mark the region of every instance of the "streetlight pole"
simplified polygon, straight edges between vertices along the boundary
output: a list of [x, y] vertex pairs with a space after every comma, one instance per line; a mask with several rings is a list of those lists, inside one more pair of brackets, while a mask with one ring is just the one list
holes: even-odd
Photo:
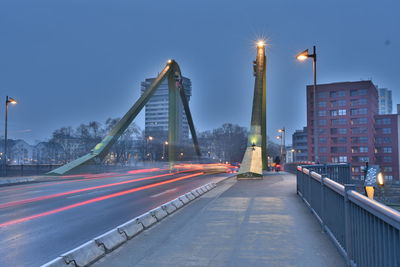
[[7, 137], [8, 131], [7, 132], [8, 127], [8, 107], [9, 103], [14, 104], [18, 103], [17, 102], [16, 100], [8, 96], [6, 96], [5, 107], [5, 133], [4, 150], [4, 172], [6, 176], [7, 174], [7, 143], [8, 135]]
[[286, 163], [286, 153], [285, 136], [285, 131], [286, 133], [285, 127], [282, 127], [282, 129], [278, 129], [278, 132], [281, 133], [281, 159], [283, 163]]
[[312, 58], [313, 60], [313, 126], [314, 146], [314, 160], [317, 164], [319, 162], [318, 149], [318, 140], [317, 119], [317, 98], [316, 94], [317, 80], [317, 61], [316, 46], [313, 46], [313, 54], [308, 54], [308, 49], [298, 54], [296, 57], [298, 60], [303, 61], [307, 59], [308, 58]]

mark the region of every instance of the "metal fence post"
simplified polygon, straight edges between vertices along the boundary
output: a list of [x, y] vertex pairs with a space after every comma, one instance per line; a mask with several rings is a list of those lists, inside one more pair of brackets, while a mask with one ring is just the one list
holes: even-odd
[[355, 190], [355, 185], [353, 184], [346, 184], [344, 185], [345, 189], [344, 199], [345, 217], [345, 236], [346, 252], [347, 256], [346, 260], [348, 266], [352, 266], [353, 253], [351, 236], [352, 226], [351, 217], [350, 202], [348, 198], [348, 191], [353, 190]]
[[321, 212], [320, 216], [321, 220], [321, 224], [322, 232], [325, 232], [325, 190], [324, 179], [327, 177], [321, 176]]

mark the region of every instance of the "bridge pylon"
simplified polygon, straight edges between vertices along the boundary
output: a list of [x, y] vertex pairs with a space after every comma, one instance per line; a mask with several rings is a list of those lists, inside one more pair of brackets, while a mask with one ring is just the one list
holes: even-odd
[[166, 79], [168, 80], [169, 94], [169, 119], [168, 150], [170, 166], [177, 160], [177, 147], [179, 138], [178, 134], [179, 120], [180, 115], [178, 111], [179, 99], [181, 100], [184, 108], [194, 145], [195, 152], [199, 158], [201, 156], [193, 121], [186, 96], [184, 90], [180, 68], [176, 61], [172, 60], [168, 60], [167, 64], [162, 71], [143, 94], [105, 137], [87, 154], [60, 167], [55, 169], [48, 173], [52, 175], [62, 175], [78, 171], [84, 166], [100, 164], [105, 157], [112, 146], [119, 138], [140, 112], [162, 82]]
[[239, 171], [236, 179], [262, 179], [263, 175], [263, 170], [267, 170], [266, 129], [266, 65], [265, 42], [260, 40], [257, 44], [257, 54], [256, 59], [253, 63], [254, 73], [255, 79], [252, 112], [250, 132], [248, 138], [248, 143]]

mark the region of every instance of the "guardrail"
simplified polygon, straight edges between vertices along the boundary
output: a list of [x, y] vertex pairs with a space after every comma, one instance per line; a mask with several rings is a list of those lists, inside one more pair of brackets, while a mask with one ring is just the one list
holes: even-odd
[[[303, 200], [317, 218], [321, 225], [323, 230], [327, 233], [346, 260], [349, 266], [400, 266], [400, 213], [376, 201], [370, 199], [355, 191], [355, 186], [350, 184], [343, 185], [336, 181], [318, 173], [314, 170], [322, 171], [314, 166], [299, 166], [297, 169], [297, 193]], [[334, 176], [339, 180], [347, 180]], [[333, 174], [340, 175], [338, 172]]]

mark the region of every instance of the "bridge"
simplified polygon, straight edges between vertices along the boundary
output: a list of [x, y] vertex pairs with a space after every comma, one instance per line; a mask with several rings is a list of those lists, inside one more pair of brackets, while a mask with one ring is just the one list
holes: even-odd
[[[192, 134], [194, 150], [200, 155], [194, 125], [182, 86], [180, 68], [175, 61], [170, 60], [154, 82], [107, 136], [85, 156], [54, 170], [47, 175], [32, 177], [32, 183], [0, 187], [0, 266], [137, 266], [342, 266], [400, 266], [400, 213], [361, 194], [352, 181], [349, 165], [302, 165], [295, 168], [292, 173], [266, 171], [265, 157], [266, 101], [266, 60], [264, 43], [259, 43], [254, 64], [255, 82], [251, 125], [248, 143], [240, 170], [229, 164], [182, 163], [178, 161], [173, 146], [177, 143], [176, 105], [179, 100], [183, 103]], [[114, 172], [83, 173], [81, 168], [88, 165], [95, 166], [101, 162], [108, 150], [133, 120], [164, 79], [168, 79], [170, 103], [169, 142], [173, 145], [169, 152], [169, 163], [162, 166]]]

